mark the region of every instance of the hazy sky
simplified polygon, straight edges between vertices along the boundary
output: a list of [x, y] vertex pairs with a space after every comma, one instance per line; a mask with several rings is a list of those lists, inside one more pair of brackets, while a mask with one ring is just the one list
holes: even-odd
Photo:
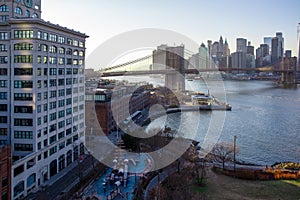
[[143, 28], [160, 28], [172, 30], [187, 36], [200, 44], [210, 39], [214, 41], [218, 40], [221, 35], [228, 40], [231, 52], [236, 51], [236, 37], [242, 37], [247, 38], [257, 48], [263, 41], [263, 36], [274, 36], [277, 31], [283, 32], [285, 40], [285, 49], [289, 49], [293, 50], [293, 55], [297, 55], [297, 26], [300, 21], [300, 0], [223, 0], [190, 0], [186, 1], [182, 0], [42, 0], [42, 18], [47, 21], [80, 31], [90, 36], [87, 41], [87, 56], [99, 45], [106, 40], [123, 32]]

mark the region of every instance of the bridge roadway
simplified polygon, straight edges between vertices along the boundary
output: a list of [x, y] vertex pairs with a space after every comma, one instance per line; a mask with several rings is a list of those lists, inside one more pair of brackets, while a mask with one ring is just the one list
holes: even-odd
[[[201, 72], [213, 72], [222, 71], [226, 72], [235, 71], [246, 72], [250, 71], [259, 72], [295, 72], [292, 70], [270, 69], [262, 68], [212, 68], [210, 69], [185, 69], [184, 72], [186, 74], [198, 74]], [[130, 76], [141, 75], [160, 74], [173, 74], [180, 73], [176, 70], [171, 69], [167, 70], [147, 70], [133, 71], [129, 71], [109, 72], [100, 72], [102, 77], [119, 76]]]

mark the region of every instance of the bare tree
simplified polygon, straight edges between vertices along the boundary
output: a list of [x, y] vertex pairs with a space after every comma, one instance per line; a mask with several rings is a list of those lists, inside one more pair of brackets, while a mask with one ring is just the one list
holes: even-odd
[[[234, 153], [235, 149], [234, 148], [234, 144], [230, 143], [227, 143], [223, 142], [215, 145], [212, 150], [211, 153], [212, 158], [215, 162], [222, 163], [222, 168], [225, 169], [225, 163], [234, 160]], [[236, 152], [237, 154], [238, 150], [236, 147]]]

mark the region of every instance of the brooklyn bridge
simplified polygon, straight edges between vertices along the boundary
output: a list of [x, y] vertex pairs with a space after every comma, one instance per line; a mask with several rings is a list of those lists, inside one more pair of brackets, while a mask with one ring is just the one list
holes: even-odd
[[220, 72], [233, 73], [258, 73], [262, 72], [276, 74], [281, 75], [281, 79], [280, 84], [287, 86], [297, 86], [297, 84], [300, 84], [300, 73], [297, 68], [297, 64], [294, 64], [295, 67], [285, 66], [282, 61], [274, 64], [263, 67], [257, 68], [240, 68], [232, 66], [226, 67], [218, 67], [212, 59], [207, 59], [208, 64], [206, 68], [202, 68], [198, 66], [189, 59], [192, 55], [192, 52], [188, 50], [181, 46], [182, 47], [172, 47], [167, 51], [155, 51], [151, 54], [138, 58], [119, 64], [111, 66], [102, 67], [98, 72], [101, 77], [124, 76], [152, 75], [157, 74], [161, 74], [166, 75], [166, 85], [168, 80], [174, 80], [169, 84], [174, 85], [175, 82], [179, 83], [184, 80], [180, 79], [178, 75], [179, 73], [181, 77], [185, 77], [186, 74], [195, 74], [200, 76], [204, 73], [209, 73], [207, 72], [216, 73]]

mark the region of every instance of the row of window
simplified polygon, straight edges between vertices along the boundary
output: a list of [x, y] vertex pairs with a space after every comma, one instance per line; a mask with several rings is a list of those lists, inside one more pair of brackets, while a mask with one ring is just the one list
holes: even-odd
[[[74, 40], [70, 38], [65, 39], [65, 37], [61, 36], [57, 36], [57, 35], [45, 32], [43, 33], [40, 31], [38, 31], [37, 34], [37, 38], [53, 42], [57, 42], [61, 44], [66, 44], [77, 47], [84, 48], [84, 42], [82, 41]], [[15, 30], [14, 33], [14, 38], [17, 39], [29, 39], [34, 38], [34, 31], [32, 30]], [[8, 32], [0, 32], [0, 40], [8, 40]]]
[[50, 56], [49, 57], [47, 56], [38, 56], [37, 59], [37, 63], [49, 64], [58, 65], [56, 64], [63, 65], [77, 65], [82, 66], [84, 63], [83, 59], [77, 59], [67, 58], [67, 59], [60, 57], [59, 58]]
[[37, 34], [37, 38], [39, 39], [48, 40], [53, 42], [57, 42], [61, 44], [65, 44], [65, 43], [69, 45], [74, 45], [72, 46], [83, 48], [84, 46], [84, 42], [76, 40], [70, 39], [72, 38], [68, 38], [66, 39], [65, 37], [50, 33], [38, 31]]

